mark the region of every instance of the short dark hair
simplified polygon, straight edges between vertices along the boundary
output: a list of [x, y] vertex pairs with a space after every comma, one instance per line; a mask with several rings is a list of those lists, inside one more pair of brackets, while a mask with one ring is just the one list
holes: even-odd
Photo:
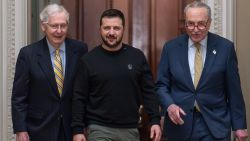
[[107, 9], [109, 10], [105, 10], [102, 14], [100, 20], [100, 27], [102, 24], [102, 19], [105, 17], [111, 18], [115, 17], [119, 17], [122, 21], [122, 25], [125, 26], [125, 20], [124, 15], [120, 10], [116, 9]]

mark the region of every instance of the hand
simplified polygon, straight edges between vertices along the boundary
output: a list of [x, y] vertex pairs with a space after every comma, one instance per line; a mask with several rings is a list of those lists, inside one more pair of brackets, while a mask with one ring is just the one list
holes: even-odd
[[240, 130], [236, 130], [235, 133], [236, 141], [246, 141], [248, 137], [248, 135], [247, 131], [243, 129], [238, 129]]
[[181, 115], [184, 115], [185, 117], [186, 114], [180, 107], [174, 104], [171, 104], [168, 108], [167, 110], [168, 114], [168, 115], [173, 123], [177, 125], [179, 124], [180, 125], [184, 124], [184, 122], [182, 118], [181, 119]]
[[160, 141], [162, 133], [161, 134], [161, 130], [160, 126], [155, 124], [156, 125], [152, 125], [150, 133], [150, 138], [154, 141]]
[[75, 134], [73, 137], [73, 141], [87, 141], [84, 134]]
[[29, 141], [29, 136], [27, 132], [17, 132], [16, 135], [16, 141]]

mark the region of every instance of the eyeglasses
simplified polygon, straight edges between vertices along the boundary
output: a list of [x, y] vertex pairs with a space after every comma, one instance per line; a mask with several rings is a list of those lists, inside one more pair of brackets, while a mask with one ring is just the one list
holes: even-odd
[[209, 21], [209, 20], [205, 21], [201, 21], [196, 24], [194, 22], [188, 21], [185, 23], [186, 28], [190, 30], [194, 30], [196, 26], [199, 30], [204, 30], [206, 28]]
[[46, 23], [50, 28], [54, 30], [58, 30], [60, 27], [61, 30], [65, 30], [68, 26], [68, 24], [52, 24]]

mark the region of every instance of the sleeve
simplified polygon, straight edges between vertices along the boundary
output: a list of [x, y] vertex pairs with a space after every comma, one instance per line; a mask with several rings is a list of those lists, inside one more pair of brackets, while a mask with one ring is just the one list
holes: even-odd
[[160, 62], [158, 67], [157, 78], [156, 84], [157, 94], [160, 101], [162, 111], [162, 115], [165, 115], [168, 107], [172, 104], [174, 104], [174, 102], [170, 95], [171, 78], [171, 75], [169, 71], [170, 69], [168, 55], [167, 47], [168, 47], [166, 43], [163, 48], [163, 49]]
[[28, 100], [30, 79], [29, 68], [29, 64], [27, 51], [26, 53], [23, 48], [22, 48], [19, 53], [16, 65], [16, 67], [13, 85], [11, 101], [12, 117], [13, 127], [14, 133], [23, 131], [27, 131], [26, 119], [27, 115]]
[[228, 101], [230, 109], [231, 114], [232, 130], [242, 129], [246, 129], [247, 128], [246, 117], [246, 113], [245, 104], [242, 92], [241, 87], [240, 79], [238, 71], [238, 66], [236, 53], [233, 44], [230, 48], [230, 53], [227, 61], [226, 80], [225, 79], [226, 84]]
[[81, 60], [79, 63], [79, 65], [74, 82], [73, 94], [72, 103], [72, 122], [71, 127], [72, 125], [72, 130], [73, 134], [83, 133], [83, 131], [85, 127], [85, 119], [86, 105], [88, 97], [88, 73], [87, 68], [83, 61]]
[[143, 59], [142, 76], [141, 85], [143, 96], [143, 103], [146, 110], [150, 119], [150, 121], [151, 125], [156, 124], [160, 125], [160, 119], [159, 106], [159, 102], [155, 91], [155, 87], [150, 68], [144, 55], [143, 54]]

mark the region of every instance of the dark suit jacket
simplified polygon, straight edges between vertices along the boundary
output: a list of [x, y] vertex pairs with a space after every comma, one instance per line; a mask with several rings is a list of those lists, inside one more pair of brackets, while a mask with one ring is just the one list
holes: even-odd
[[190, 136], [192, 129], [194, 100], [196, 99], [201, 111], [203, 117], [212, 135], [217, 138], [223, 138], [229, 135], [232, 127], [233, 130], [246, 128], [246, 117], [245, 106], [241, 90], [239, 74], [238, 75], [237, 59], [233, 43], [230, 41], [212, 33], [208, 33], [207, 50], [206, 58], [202, 74], [196, 90], [195, 89], [192, 81], [188, 61], [188, 35], [186, 34], [180, 36], [164, 45], [158, 71], [157, 86], [157, 90], [163, 109], [166, 110], [170, 104], [176, 104], [182, 108], [186, 113], [187, 115], [183, 117], [185, 123], [182, 125], [177, 125], [173, 124], [166, 113], [165, 126], [167, 136], [178, 140], [187, 138]]
[[13, 86], [12, 99], [12, 110], [13, 128], [15, 133], [22, 131], [28, 131], [29, 134], [32, 141], [57, 141], [58, 130], [60, 129], [60, 124], [62, 121], [66, 136], [67, 141], [71, 141], [72, 139], [70, 124], [71, 124], [71, 102], [73, 82], [74, 77], [77, 66], [79, 59], [83, 54], [87, 52], [87, 45], [78, 41], [70, 39], [65, 39], [66, 51], [66, 59], [64, 85], [64, 87], [61, 98], [59, 95], [56, 82], [50, 55], [47, 43], [46, 38], [45, 38], [35, 43], [22, 48], [17, 59], [15, 75]]

